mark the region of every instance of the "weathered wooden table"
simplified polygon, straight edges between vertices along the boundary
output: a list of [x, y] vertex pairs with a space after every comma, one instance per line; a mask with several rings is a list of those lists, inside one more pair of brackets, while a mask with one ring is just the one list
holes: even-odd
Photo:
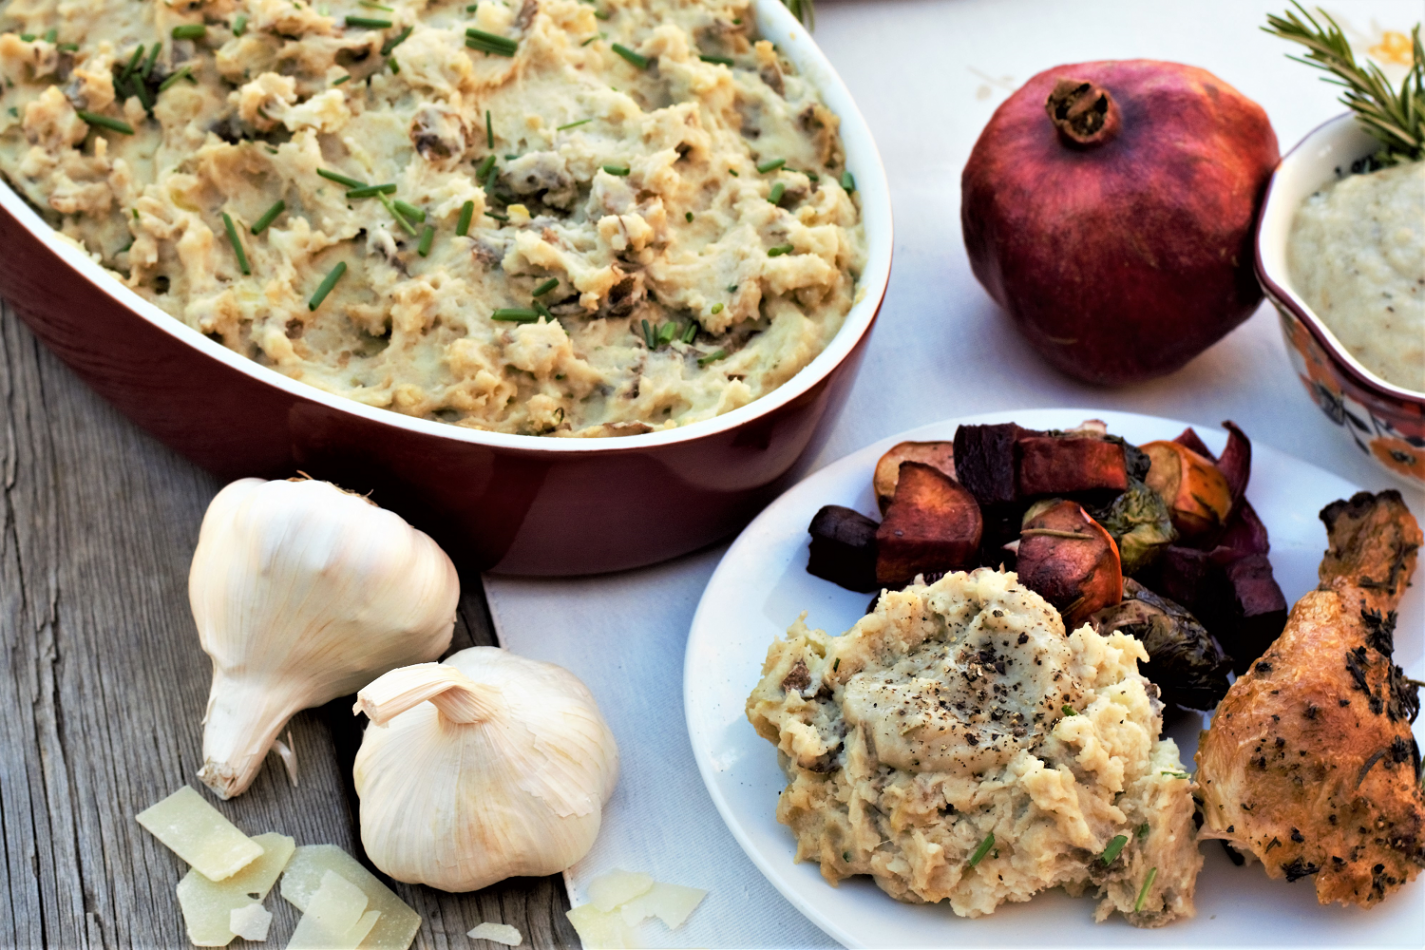
[[[187, 866], [135, 823], [132, 815], [186, 783], [195, 785], [211, 666], [199, 647], [186, 596], [188, 567], [204, 510], [220, 483], [144, 434], [90, 391], [36, 340], [0, 300], [0, 481], [4, 494], [0, 520], [0, 820], [4, 857], [0, 864], [0, 947], [188, 947], [175, 889]], [[249, 834], [281, 830], [302, 844], [335, 843], [363, 859], [351, 770], [362, 728], [348, 697], [297, 715], [292, 724], [300, 777], [294, 789], [274, 756], [249, 791], [220, 809]], [[455, 896], [421, 886], [392, 885], [424, 918], [415, 947], [495, 947], [464, 935], [481, 920], [516, 925], [532, 947], [578, 947], [578, 939], [563, 913], [570, 907], [561, 879], [514, 879], [476, 893]], [[472, 578], [462, 596], [453, 649], [496, 642], [482, 590]], [[275, 916], [268, 945], [282, 947], [296, 924], [297, 910], [274, 892], [265, 903]]]

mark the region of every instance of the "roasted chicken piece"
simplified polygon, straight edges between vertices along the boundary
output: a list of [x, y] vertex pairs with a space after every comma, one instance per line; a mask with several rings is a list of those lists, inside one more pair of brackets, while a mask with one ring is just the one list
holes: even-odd
[[1334, 502], [1321, 512], [1330, 543], [1319, 571], [1320, 586], [1297, 601], [1281, 637], [1228, 691], [1200, 743], [1197, 759], [1204, 823], [1198, 837], [1222, 839], [1262, 860], [1270, 877], [1293, 881], [1314, 875], [1319, 901], [1374, 905], [1425, 868], [1425, 795], [1421, 786], [1421, 757], [1410, 726], [1419, 709], [1416, 687], [1392, 661], [1395, 609], [1408, 584], [1423, 535], [1395, 490]]

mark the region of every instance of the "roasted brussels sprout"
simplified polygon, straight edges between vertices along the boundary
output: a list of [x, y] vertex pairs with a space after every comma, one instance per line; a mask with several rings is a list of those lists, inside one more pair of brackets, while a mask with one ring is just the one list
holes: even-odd
[[1109, 533], [1118, 545], [1124, 576], [1131, 576], [1150, 564], [1177, 536], [1167, 505], [1160, 496], [1137, 478], [1130, 480], [1128, 489], [1101, 510], [1093, 512], [1093, 516]]

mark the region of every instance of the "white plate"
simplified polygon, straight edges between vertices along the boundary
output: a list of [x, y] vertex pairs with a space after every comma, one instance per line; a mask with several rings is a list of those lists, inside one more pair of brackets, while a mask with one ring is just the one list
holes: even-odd
[[[1234, 867], [1216, 842], [1203, 842], [1205, 864], [1197, 883], [1197, 917], [1157, 930], [1137, 930], [1116, 915], [1102, 925], [1091, 922], [1096, 901], [1053, 891], [973, 921], [956, 917], [945, 905], [901, 905], [863, 876], [831, 887], [812, 863], [794, 864], [794, 837], [775, 820], [775, 805], [786, 782], [771, 745], [756, 735], [744, 715], [744, 701], [758, 680], [767, 649], [805, 609], [811, 626], [840, 634], [862, 616], [871, 595], [849, 592], [805, 572], [809, 521], [821, 505], [840, 504], [876, 515], [870, 483], [875, 461], [899, 440], [951, 439], [958, 423], [1013, 422], [1035, 429], [1068, 428], [1087, 418], [1103, 418], [1111, 432], [1136, 443], [1176, 437], [1186, 424], [1160, 418], [1090, 410], [1033, 410], [941, 422], [884, 440], [822, 469], [784, 494], [746, 528], [725, 555], [701, 599], [688, 639], [684, 676], [685, 711], [693, 750], [706, 786], [729, 829], [758, 868], [802, 913], [836, 940], [850, 947], [1238, 946], [1420, 946], [1425, 938], [1425, 875], [1372, 910], [1318, 905], [1310, 878], [1293, 884], [1268, 879], [1259, 866]], [[1327, 536], [1316, 513], [1329, 502], [1361, 490], [1341, 478], [1263, 446], [1255, 444], [1248, 496], [1270, 532], [1273, 571], [1290, 603], [1313, 587]], [[1424, 585], [1417, 579], [1402, 605], [1396, 637], [1396, 661], [1419, 679], [1425, 650]], [[1190, 768], [1202, 716], [1178, 713], [1167, 723]], [[1223, 432], [1197, 429], [1214, 453], [1226, 444]], [[1424, 716], [1416, 724], [1416, 738], [1425, 746]]]

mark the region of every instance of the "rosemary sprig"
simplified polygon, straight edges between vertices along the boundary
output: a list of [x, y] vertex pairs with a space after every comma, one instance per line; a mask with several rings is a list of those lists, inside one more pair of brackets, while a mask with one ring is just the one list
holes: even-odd
[[1418, 23], [1412, 31], [1413, 63], [1397, 92], [1376, 63], [1357, 63], [1345, 35], [1330, 15], [1318, 7], [1317, 12], [1327, 25], [1322, 25], [1296, 1], [1291, 1], [1302, 16], [1288, 9], [1285, 16], [1268, 15], [1268, 25], [1263, 31], [1306, 47], [1306, 57], [1287, 57], [1330, 74], [1322, 80], [1345, 88], [1340, 100], [1350, 108], [1367, 131], [1382, 144], [1373, 158], [1375, 167], [1385, 167], [1403, 162], [1425, 160], [1425, 61]]

